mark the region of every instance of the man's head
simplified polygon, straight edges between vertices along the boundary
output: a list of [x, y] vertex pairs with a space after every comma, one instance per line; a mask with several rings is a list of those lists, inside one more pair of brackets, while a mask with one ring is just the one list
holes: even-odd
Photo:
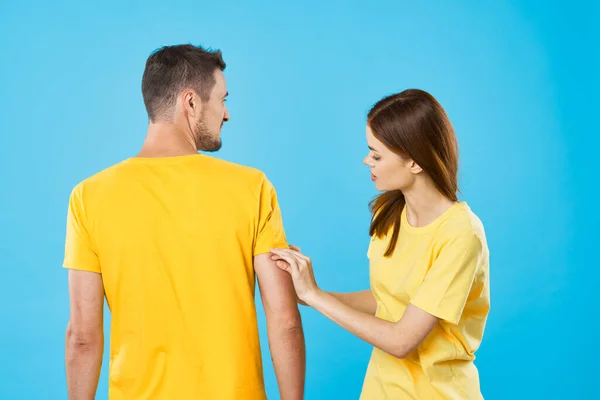
[[217, 151], [221, 146], [220, 133], [223, 123], [229, 119], [229, 114], [225, 104], [225, 99], [228, 95], [225, 78], [223, 72], [226, 66], [220, 51], [212, 51], [191, 45], [164, 46], [151, 54], [147, 61], [142, 81], [142, 94], [149, 118], [152, 123], [175, 123], [191, 131], [198, 150]]

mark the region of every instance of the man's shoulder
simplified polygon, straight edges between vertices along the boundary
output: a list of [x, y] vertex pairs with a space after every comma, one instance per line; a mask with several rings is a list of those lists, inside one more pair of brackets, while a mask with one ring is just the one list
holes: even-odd
[[234, 181], [238, 184], [246, 183], [255, 189], [259, 189], [265, 185], [266, 182], [269, 186], [270, 182], [265, 172], [257, 168], [210, 156], [207, 156], [206, 161], [210, 166], [210, 168], [214, 174], [220, 175], [226, 180]]
[[73, 192], [78, 192], [90, 190], [96, 188], [101, 188], [109, 182], [118, 172], [124, 164], [124, 161], [111, 165], [85, 178], [76, 184], [73, 189]]
[[218, 158], [211, 156], [205, 156], [208, 163], [212, 164], [213, 167], [229, 173], [243, 175], [250, 177], [262, 178], [265, 174], [260, 170], [254, 167], [249, 166], [234, 162]]
[[[205, 171], [214, 176], [218, 176], [220, 182], [230, 182], [241, 188], [247, 186], [254, 191], [259, 190], [269, 181], [265, 173], [261, 170], [257, 168], [210, 156], [205, 155], [197, 160], [202, 160], [198, 165], [202, 165], [197, 171]], [[115, 186], [117, 182], [127, 182], [135, 175], [136, 169], [136, 165], [124, 160], [107, 167], [82, 180], [73, 187], [73, 192], [82, 195], [86, 193], [91, 195], [105, 193]]]

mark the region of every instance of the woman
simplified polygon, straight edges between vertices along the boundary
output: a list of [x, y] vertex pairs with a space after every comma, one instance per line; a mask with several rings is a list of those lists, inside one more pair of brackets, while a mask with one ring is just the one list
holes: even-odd
[[370, 228], [371, 241], [369, 247], [371, 291], [342, 294], [322, 291], [315, 282], [311, 260], [292, 245], [290, 249], [272, 249], [272, 257], [280, 268], [291, 274], [299, 300], [375, 347], [370, 360], [363, 386], [361, 400], [399, 399], [481, 399], [478, 372], [473, 362], [475, 352], [480, 345], [489, 309], [489, 256], [483, 225], [466, 203], [457, 200], [458, 146], [452, 126], [443, 108], [430, 94], [420, 90], [407, 90], [380, 100], [368, 114], [366, 137], [370, 152], [363, 162], [369, 167], [377, 189], [383, 192], [370, 203], [373, 216]]

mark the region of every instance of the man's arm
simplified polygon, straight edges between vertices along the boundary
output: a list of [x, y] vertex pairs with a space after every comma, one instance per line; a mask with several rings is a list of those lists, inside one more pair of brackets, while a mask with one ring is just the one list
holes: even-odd
[[375, 299], [372, 294], [371, 290], [364, 290], [364, 291], [345, 293], [341, 293], [329, 292], [330, 296], [331, 295], [346, 305], [358, 311], [375, 316], [377, 308], [377, 304]]
[[254, 256], [254, 268], [257, 275], [262, 301], [266, 316], [270, 350], [282, 400], [303, 400], [305, 374], [305, 346], [303, 330], [295, 292], [291, 277], [285, 272], [279, 269], [271, 259], [270, 253]]
[[70, 270], [69, 275], [70, 309], [70, 318], [66, 334], [66, 369], [68, 393], [69, 400], [94, 400], [96, 392], [102, 361], [104, 340], [103, 333], [103, 310], [104, 294], [101, 274], [86, 271]]

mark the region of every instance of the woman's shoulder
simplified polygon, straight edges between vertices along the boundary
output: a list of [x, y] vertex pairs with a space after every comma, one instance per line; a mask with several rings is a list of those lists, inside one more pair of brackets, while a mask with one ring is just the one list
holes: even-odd
[[436, 236], [443, 240], [462, 237], [470, 237], [474, 239], [477, 238], [485, 244], [485, 230], [482, 222], [478, 216], [474, 213], [466, 202], [460, 202], [455, 206], [456, 208], [439, 226]]

